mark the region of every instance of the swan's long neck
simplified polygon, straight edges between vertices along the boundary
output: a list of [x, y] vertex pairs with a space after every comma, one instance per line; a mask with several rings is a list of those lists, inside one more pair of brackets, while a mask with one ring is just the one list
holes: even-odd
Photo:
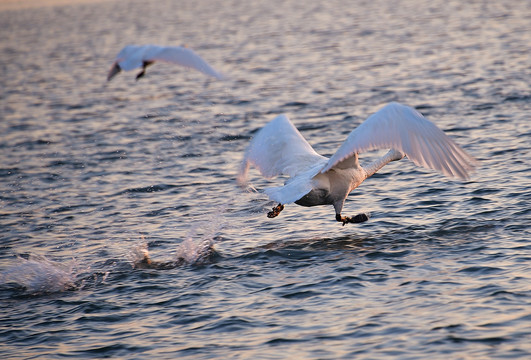
[[371, 176], [378, 171], [384, 166], [393, 161], [396, 161], [401, 159], [406, 155], [401, 152], [397, 150], [391, 149], [390, 151], [380, 158], [371, 163], [364, 167], [363, 167], [366, 173], [366, 178]]

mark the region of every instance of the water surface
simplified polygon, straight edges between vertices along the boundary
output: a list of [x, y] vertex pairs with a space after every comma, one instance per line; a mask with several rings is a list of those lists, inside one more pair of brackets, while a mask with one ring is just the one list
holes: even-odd
[[[530, 195], [530, 40], [531, 9], [528, 1], [502, 3], [446, 1], [333, 1], [307, 3], [298, 1], [225, 1], [145, 1], [109, 1], [6, 6], [0, 12], [1, 115], [0, 128], [0, 355], [12, 359], [46, 358], [269, 359], [427, 359], [525, 358], [531, 356]], [[387, 166], [351, 194], [343, 208], [346, 215], [369, 211], [373, 216], [367, 223], [343, 226], [335, 221], [332, 207], [305, 208], [290, 204], [275, 220], [265, 216], [274, 203], [261, 193], [243, 192], [234, 182], [244, 150], [254, 133], [279, 113], [286, 113], [318, 152], [330, 157], [354, 127], [391, 100], [414, 106], [482, 163], [469, 181], [456, 181], [414, 166], [408, 159]], [[149, 68], [146, 77], [136, 83], [135, 72], [119, 74], [110, 84], [105, 82], [107, 71], [120, 48], [128, 43], [187, 44], [231, 80], [214, 82], [199, 73], [160, 63]], [[252, 171], [253, 185], [260, 190], [270, 183]], [[149, 251], [153, 264], [142, 261]], [[359, 158], [370, 162], [374, 153]]]

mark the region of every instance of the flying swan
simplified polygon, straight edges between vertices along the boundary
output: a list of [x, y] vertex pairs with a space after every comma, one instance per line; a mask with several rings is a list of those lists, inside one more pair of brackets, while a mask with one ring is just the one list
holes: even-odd
[[[278, 204], [267, 216], [274, 219], [284, 208], [284, 204], [295, 203], [302, 206], [333, 205], [336, 213], [335, 220], [343, 223], [360, 223], [368, 220], [368, 216], [364, 213], [351, 217], [341, 215], [346, 197], [365, 180], [390, 162], [399, 160], [406, 156], [417, 165], [429, 169], [437, 170], [448, 176], [466, 180], [478, 163], [447, 136], [444, 132], [414, 109], [396, 102], [392, 102], [373, 114], [354, 130], [349, 135], [345, 141], [330, 159], [320, 155], [316, 152], [284, 114], [278, 116], [257, 132], [246, 150], [238, 176], [238, 183], [245, 187], [251, 163], [268, 179], [280, 175], [290, 176], [284, 186], [266, 188], [265, 193]], [[359, 164], [358, 153], [375, 149], [391, 149], [384, 156], [363, 167]]]
[[142, 68], [141, 72], [136, 75], [137, 80], [145, 75], [146, 67], [158, 61], [176, 64], [195, 69], [207, 75], [220, 80], [224, 79], [223, 75], [219, 73], [191, 49], [181, 46], [133, 45], [127, 45], [119, 52], [108, 74], [107, 78], [108, 82], [122, 70], [127, 71], [133, 70], [137, 68]]

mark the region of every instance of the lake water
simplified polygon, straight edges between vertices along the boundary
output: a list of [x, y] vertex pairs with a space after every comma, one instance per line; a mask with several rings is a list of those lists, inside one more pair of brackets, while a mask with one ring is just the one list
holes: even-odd
[[[321, 1], [157, 1], [39, 2], [4, 1], [0, 6], [0, 99], [0, 358], [9, 359], [116, 358], [131, 359], [522, 359], [531, 357], [531, 59], [531, 3], [527, 1]], [[407, 159], [388, 165], [349, 195], [343, 214], [372, 213], [368, 223], [342, 225], [335, 221], [332, 206], [306, 208], [291, 204], [274, 220], [265, 215], [274, 204], [262, 193], [244, 192], [234, 182], [243, 153], [253, 134], [278, 114], [286, 113], [318, 152], [329, 157], [359, 123], [391, 100], [416, 107], [481, 163], [469, 181], [459, 181], [416, 167]], [[136, 72], [122, 73], [106, 84], [106, 74], [120, 48], [128, 44], [188, 45], [231, 79], [223, 81], [210, 80], [200, 73], [165, 64], [155, 64], [139, 82], [134, 79]], [[271, 183], [252, 170], [251, 180], [258, 191]], [[148, 251], [154, 264], [148, 265], [142, 260]], [[366, 154], [359, 161], [369, 162], [375, 154]]]

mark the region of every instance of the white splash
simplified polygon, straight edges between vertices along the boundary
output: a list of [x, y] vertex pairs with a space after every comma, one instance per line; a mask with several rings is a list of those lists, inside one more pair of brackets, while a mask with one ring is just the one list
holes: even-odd
[[214, 247], [214, 242], [212, 238], [204, 238], [198, 242], [194, 241], [193, 237], [187, 237], [180, 245], [177, 251], [177, 262], [187, 264], [199, 264], [207, 262], [210, 257], [214, 253], [213, 245]]
[[127, 252], [126, 257], [127, 259], [133, 267], [144, 262], [149, 262], [150, 256], [148, 248], [148, 244], [142, 235], [142, 242], [136, 245], [131, 249]]
[[189, 230], [187, 236], [178, 246], [174, 255], [169, 259], [161, 259], [157, 256], [153, 257], [149, 250], [149, 242], [141, 235], [141, 241], [128, 250], [126, 254], [126, 258], [133, 268], [140, 269], [171, 269], [179, 266], [188, 265], [199, 265], [211, 262], [216, 253], [214, 249], [216, 234], [224, 227], [224, 222], [219, 220], [219, 215], [221, 209], [217, 214], [213, 215], [211, 219], [197, 224]]
[[13, 265], [6, 270], [0, 273], [0, 284], [14, 284], [23, 287], [26, 293], [34, 295], [64, 291], [69, 289], [80, 288], [76, 283], [78, 271], [77, 270], [77, 264], [75, 260], [63, 264], [49, 260], [41, 256], [31, 256], [27, 259], [17, 256], [17, 264]]
[[210, 219], [200, 223], [190, 229], [188, 235], [177, 250], [177, 262], [187, 264], [203, 264], [209, 262], [215, 253], [214, 249], [216, 234], [224, 228], [226, 220], [224, 216], [220, 216], [225, 212], [225, 206], [219, 206], [215, 213], [210, 216]]

